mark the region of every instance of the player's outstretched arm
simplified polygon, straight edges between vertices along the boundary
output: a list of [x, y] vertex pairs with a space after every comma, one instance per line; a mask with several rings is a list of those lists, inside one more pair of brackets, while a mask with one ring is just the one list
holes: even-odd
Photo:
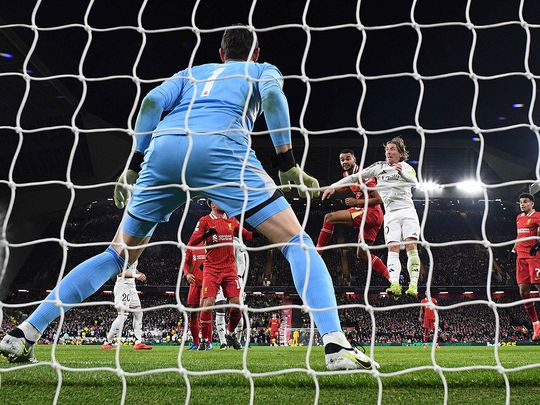
[[[312, 198], [319, 196], [319, 181], [305, 172], [296, 164], [292, 149], [292, 145], [290, 129], [290, 121], [288, 103], [282, 89], [282, 74], [274, 67], [267, 67], [262, 76], [263, 81], [259, 83], [259, 90], [261, 95], [262, 107], [267, 125], [276, 153], [276, 161], [279, 171], [279, 178], [285, 192], [291, 191], [290, 184], [303, 185], [313, 190], [309, 190], [308, 192]], [[307, 196], [298, 189], [298, 195], [303, 198]]]

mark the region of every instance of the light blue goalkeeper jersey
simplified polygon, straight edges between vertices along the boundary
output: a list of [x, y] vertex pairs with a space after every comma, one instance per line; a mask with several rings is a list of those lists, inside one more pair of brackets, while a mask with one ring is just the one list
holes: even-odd
[[280, 91], [283, 85], [282, 75], [276, 67], [267, 63], [230, 61], [226, 63], [201, 65], [182, 70], [151, 91], [150, 95], [156, 97], [165, 111], [170, 111], [161, 121], [154, 132], [154, 137], [166, 134], [206, 133], [211, 134], [223, 134], [241, 143], [247, 143], [248, 133], [252, 131], [255, 120], [261, 114], [261, 99], [276, 85]]

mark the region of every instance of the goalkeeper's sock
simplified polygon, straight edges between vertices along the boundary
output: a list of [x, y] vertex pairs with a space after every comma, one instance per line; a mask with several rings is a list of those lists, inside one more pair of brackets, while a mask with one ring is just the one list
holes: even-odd
[[378, 256], [371, 254], [371, 258], [372, 268], [375, 272], [383, 276], [385, 279], [390, 280], [390, 277], [389, 272], [387, 267], [384, 263]]
[[[538, 322], [538, 317], [535, 308], [534, 302], [530, 302], [523, 304], [530, 319], [532, 323]], [[530, 298], [530, 294], [529, 292], [525, 298], [526, 299]]]
[[[15, 337], [23, 337], [28, 341], [33, 343], [34, 342], [38, 341], [41, 336], [42, 333], [39, 331], [32, 325], [26, 321], [23, 321], [14, 331], [10, 331], [9, 334]], [[20, 336], [15, 332], [18, 328], [23, 334], [23, 336]]]
[[[331, 278], [324, 262], [320, 255], [316, 252], [315, 247], [310, 237], [304, 233], [298, 233], [288, 241], [289, 245], [283, 247], [282, 252], [290, 263], [294, 284], [299, 295], [303, 298], [305, 282], [308, 283], [306, 294], [306, 301], [303, 303], [313, 308], [328, 308], [337, 306], [335, 294]], [[341, 330], [337, 309], [332, 309], [320, 312], [311, 312], [321, 336], [331, 332], [336, 332]], [[306, 246], [306, 251], [302, 246], [298, 246], [303, 242]], [[309, 269], [309, 280], [306, 280], [306, 274]]]
[[410, 281], [409, 285], [417, 286], [420, 273], [420, 259], [418, 255], [418, 249], [412, 249], [407, 252], [408, 259], [407, 264], [407, 268], [409, 273]]
[[237, 308], [230, 308], [229, 313], [229, 321], [227, 331], [228, 329], [229, 334], [234, 334], [236, 328], [240, 320], [242, 315], [240, 310]]
[[399, 252], [388, 252], [387, 267], [389, 274], [389, 280], [392, 284], [399, 283], [399, 279], [401, 272], [401, 265], [400, 261]]
[[212, 311], [201, 311], [200, 317], [201, 329], [201, 335], [203, 342], [205, 339], [208, 343], [212, 341]]
[[[320, 232], [318, 237], [317, 244], [317, 248], [327, 246], [333, 235], [334, 230], [334, 226], [335, 225], [330, 222], [324, 221]], [[321, 249], [317, 252], [322, 253]]]
[[[63, 278], [59, 284], [45, 299], [52, 301], [56, 300], [56, 291], [58, 291], [58, 295], [63, 304], [71, 304], [80, 303], [94, 293], [108, 280], [123, 270], [124, 260], [112, 247], [108, 247], [106, 251], [87, 260], [75, 267], [68, 275]], [[38, 307], [26, 320], [40, 332], [43, 333], [47, 326], [60, 315], [60, 308], [51, 302], [43, 302]], [[71, 308], [64, 306], [64, 311], [66, 312]]]
[[189, 322], [189, 328], [191, 332], [193, 340], [193, 344], [198, 346], [199, 344], [199, 321], [198, 317], [191, 317], [190, 315]]
[[225, 311], [225, 309], [219, 309], [218, 311], [217, 309], [215, 316], [216, 330], [221, 344], [226, 344], [226, 340], [225, 336], [226, 332]]

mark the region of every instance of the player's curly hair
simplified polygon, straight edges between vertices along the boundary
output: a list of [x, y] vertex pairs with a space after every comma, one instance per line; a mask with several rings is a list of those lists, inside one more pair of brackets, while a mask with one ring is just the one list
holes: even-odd
[[405, 161], [409, 158], [409, 153], [404, 142], [403, 138], [402, 138], [398, 136], [393, 138], [389, 141], [384, 144], [385, 148], [388, 144], [394, 144], [402, 156], [400, 160], [401, 161]]
[[253, 43], [255, 41], [255, 48], [258, 48], [258, 42], [254, 32], [251, 32], [247, 26], [242, 24], [237, 24], [232, 28], [225, 30], [221, 42], [221, 47], [224, 52], [225, 59], [246, 60], [249, 58]]

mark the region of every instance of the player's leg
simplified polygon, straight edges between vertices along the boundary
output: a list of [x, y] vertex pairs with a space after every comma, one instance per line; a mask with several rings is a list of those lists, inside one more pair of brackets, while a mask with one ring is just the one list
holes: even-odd
[[423, 336], [424, 348], [428, 348], [429, 344], [429, 337], [430, 331], [428, 327], [424, 324], [423, 332]]
[[[538, 320], [535, 322], [533, 322], [533, 333], [532, 340], [540, 340], [540, 323]], [[536, 283], [534, 284], [538, 292], [540, 293], [540, 284], [537, 279], [540, 278], [540, 274], [536, 273], [539, 268], [540, 270], [540, 267], [534, 269], [536, 278], [534, 281]], [[534, 302], [530, 304], [533, 304], [533, 309], [534, 307]], [[540, 271], [537, 272], [540, 273]]]
[[[203, 273], [202, 296], [202, 307], [210, 307], [214, 306], [216, 302], [216, 298], [221, 281], [221, 274], [212, 272], [207, 270]], [[201, 341], [199, 345], [199, 350], [206, 350], [210, 349], [210, 345], [212, 342], [212, 333], [213, 335], [212, 320], [213, 310], [209, 308], [201, 309], [200, 315], [201, 331]]]
[[[226, 330], [226, 308], [218, 308], [215, 310], [215, 314], [216, 320], [215, 318], [216, 329], [220, 343], [220, 349], [227, 349]], [[220, 286], [216, 300], [215, 305], [223, 305], [228, 304], [224, 294], [221, 286]]]
[[415, 298], [418, 296], [418, 282], [420, 274], [420, 268], [421, 264], [418, 252], [418, 247], [417, 242], [420, 235], [420, 227], [417, 212], [413, 209], [408, 209], [403, 213], [402, 226], [402, 233], [408, 258], [407, 263], [407, 268], [409, 275], [410, 281], [408, 289], [406, 290], [406, 294]]
[[142, 325], [143, 313], [141, 306], [141, 302], [136, 289], [132, 288], [130, 292], [130, 309], [132, 310], [133, 322], [133, 326], [134, 334], [136, 339], [135, 343], [133, 347], [134, 350], [151, 350], [152, 346], [145, 344], [143, 337]]
[[400, 283], [401, 266], [400, 257], [400, 248], [399, 244], [402, 238], [401, 225], [399, 218], [397, 216], [397, 212], [388, 212], [384, 218], [384, 230], [385, 242], [388, 246], [387, 268], [389, 273], [389, 280], [391, 284], [389, 288], [386, 289], [386, 293], [395, 297], [401, 296], [402, 291]]
[[115, 319], [111, 325], [109, 332], [107, 333], [106, 340], [101, 348], [105, 350], [113, 349], [112, 343], [116, 337], [118, 343], [122, 335], [124, 324], [127, 319], [127, 315], [125, 309], [129, 308], [129, 297], [128, 290], [123, 286], [119, 285], [115, 285], [113, 292], [114, 294], [114, 304], [118, 311], [118, 315]]
[[[521, 299], [525, 300], [531, 298], [530, 293], [530, 286], [535, 277], [534, 271], [531, 272], [531, 264], [529, 260], [525, 258], [518, 258], [516, 261], [516, 278], [519, 288], [520, 295]], [[528, 302], [523, 304], [524, 307], [533, 326], [533, 336], [534, 338], [535, 325], [539, 324], [538, 320], [538, 316], [535, 307], [534, 302]]]
[[[339, 224], [353, 225], [351, 214], [348, 210], [341, 210], [339, 211], [333, 212], [326, 214], [324, 218], [322, 227], [318, 237], [317, 244], [317, 248], [321, 248], [327, 246], [333, 235], [334, 229], [334, 225]], [[322, 250], [318, 250], [319, 254], [323, 252]]]
[[[383, 222], [383, 218], [382, 211], [377, 209], [371, 209], [367, 211], [363, 232], [363, 241], [369, 246], [373, 246]], [[372, 252], [368, 256], [368, 252], [359, 246], [357, 250], [357, 258], [367, 263], [370, 259], [373, 271], [374, 271], [382, 276], [387, 280], [389, 280], [389, 274], [388, 269], [382, 260]], [[359, 231], [360, 233], [362, 216], [357, 216], [355, 219], [355, 225], [358, 225]], [[359, 242], [362, 242], [362, 236], [359, 232]]]
[[[199, 323], [199, 311], [189, 311], [189, 330], [191, 331], [193, 342], [189, 350], [196, 350], [199, 345], [199, 334], [200, 330]], [[200, 306], [201, 287], [191, 283], [188, 294], [187, 303], [190, 308], [195, 308]]]

